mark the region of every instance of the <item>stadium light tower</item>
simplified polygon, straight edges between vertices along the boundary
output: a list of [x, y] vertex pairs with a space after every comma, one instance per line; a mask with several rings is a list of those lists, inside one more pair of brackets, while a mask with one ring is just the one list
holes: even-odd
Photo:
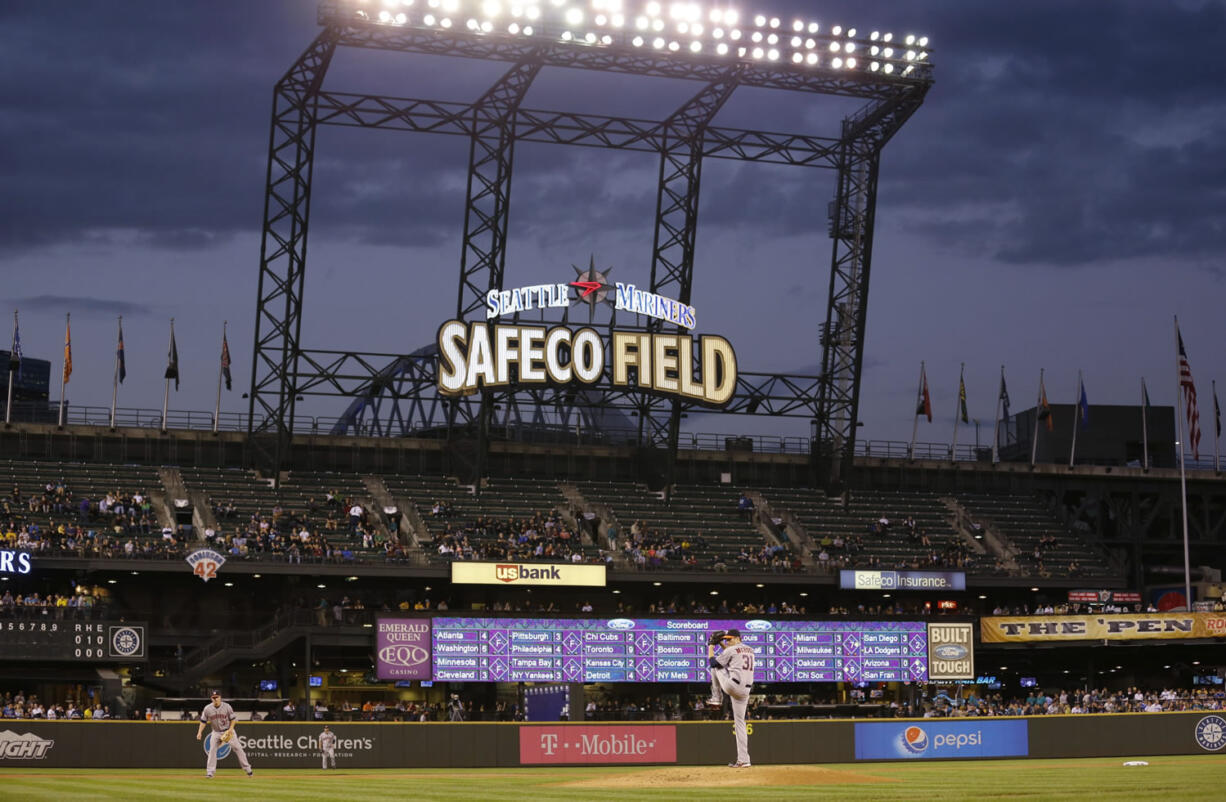
[[[746, 11], [724, 3], [605, 0], [326, 0], [317, 7], [321, 32], [275, 87], [257, 306], [249, 428], [253, 458], [278, 472], [286, 464], [296, 400], [306, 395], [346, 397], [353, 402], [346, 422], [389, 406], [388, 421], [375, 420], [378, 433], [397, 434], [436, 427], [475, 433], [476, 445], [455, 451], [475, 455], [467, 471], [482, 476], [490, 424], [496, 410], [534, 409], [533, 421], [553, 416], [568, 424], [576, 404], [633, 411], [640, 423], [639, 443], [665, 453], [665, 475], [672, 477], [682, 413], [690, 403], [633, 390], [515, 387], [437, 403], [423, 401], [434, 391], [434, 359], [427, 349], [404, 356], [304, 348], [299, 340], [316, 130], [321, 124], [461, 135], [471, 142], [456, 318], [467, 321], [482, 314], [486, 292], [503, 289], [514, 145], [526, 141], [652, 152], [660, 159], [649, 291], [689, 304], [693, 286], [699, 186], [703, 160], [715, 158], [833, 169], [839, 173], [827, 228], [833, 244], [826, 318], [817, 335], [823, 355], [820, 378], [743, 372], [726, 413], [793, 416], [818, 421], [813, 454], [817, 482], [832, 485], [845, 480], [854, 449], [878, 169], [881, 149], [920, 106], [933, 79], [928, 38]], [[410, 99], [329, 90], [323, 80], [338, 46], [504, 61], [511, 67], [475, 102]], [[524, 108], [523, 100], [541, 68], [575, 68], [696, 81], [702, 88], [664, 120], [657, 121]], [[839, 137], [724, 128], [713, 121], [735, 90], [746, 86], [861, 99], [865, 105], [843, 120]], [[672, 326], [654, 319], [643, 328], [656, 331]]]

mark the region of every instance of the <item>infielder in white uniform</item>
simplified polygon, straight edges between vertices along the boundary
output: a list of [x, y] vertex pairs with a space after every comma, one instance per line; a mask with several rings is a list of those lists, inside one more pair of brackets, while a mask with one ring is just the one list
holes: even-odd
[[236, 756], [240, 765], [249, 777], [253, 775], [253, 770], [235, 732], [236, 715], [231, 705], [222, 701], [219, 691], [212, 691], [211, 696], [211, 703], [206, 705], [201, 715], [196, 739], [200, 741], [207, 726], [212, 729], [206, 767], [206, 778], [213, 778], [216, 768], [218, 750], [223, 742], [228, 744]]
[[749, 768], [751, 764], [748, 749], [746, 714], [749, 696], [754, 682], [755, 656], [752, 648], [742, 643], [738, 629], [730, 629], [720, 638], [721, 651], [716, 656], [714, 644], [708, 644], [709, 667], [712, 678], [712, 696], [710, 702], [715, 705], [722, 705], [722, 693], [729, 697], [733, 713], [735, 742], [737, 750], [736, 761], [728, 765], [733, 768]]
[[331, 762], [331, 768], [336, 769], [336, 763], [335, 752], [337, 739], [335, 734], [330, 729], [328, 725], [325, 725], [318, 739], [319, 747], [321, 751], [322, 768], [326, 770]]

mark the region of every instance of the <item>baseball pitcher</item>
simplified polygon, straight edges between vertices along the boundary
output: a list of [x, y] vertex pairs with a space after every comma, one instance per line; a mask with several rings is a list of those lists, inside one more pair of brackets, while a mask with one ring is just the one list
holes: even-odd
[[331, 768], [336, 769], [336, 763], [335, 752], [337, 739], [335, 734], [331, 731], [329, 726], [325, 725], [318, 739], [321, 752], [322, 766], [324, 770], [328, 769], [330, 762]]
[[712, 704], [721, 705], [723, 693], [729, 698], [733, 713], [737, 757], [735, 762], [728, 764], [733, 768], [749, 768], [751, 764], [748, 749], [747, 727], [745, 720], [749, 696], [754, 682], [755, 656], [753, 649], [741, 641], [739, 630], [731, 629], [724, 633], [718, 633], [721, 650], [717, 656], [715, 643], [708, 644], [709, 668], [712, 678]]
[[201, 715], [196, 739], [200, 741], [207, 726], [211, 731], [206, 769], [206, 778], [213, 778], [216, 769], [218, 753], [221, 744], [228, 744], [237, 757], [240, 765], [249, 777], [253, 775], [253, 770], [235, 733], [236, 715], [231, 705], [222, 701], [219, 691], [212, 691], [211, 696], [211, 703], [206, 705]]

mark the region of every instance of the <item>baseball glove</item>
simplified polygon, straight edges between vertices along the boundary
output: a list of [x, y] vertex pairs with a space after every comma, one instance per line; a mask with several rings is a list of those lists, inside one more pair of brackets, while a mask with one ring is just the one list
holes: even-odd
[[231, 739], [233, 734], [233, 730], [228, 730], [221, 736], [220, 741], [222, 743], [228, 743]]
[[725, 631], [716, 631], [711, 634], [709, 640], [709, 644], [715, 646], [720, 645], [721, 641], [725, 634]]

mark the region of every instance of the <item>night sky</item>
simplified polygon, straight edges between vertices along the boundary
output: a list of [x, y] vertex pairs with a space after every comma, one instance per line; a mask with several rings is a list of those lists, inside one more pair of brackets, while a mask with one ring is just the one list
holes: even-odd
[[[1176, 400], [1172, 316], [1178, 314], [1199, 388], [1207, 449], [1212, 449], [1211, 378], [1226, 378], [1223, 315], [1226, 238], [1226, 100], [1218, 70], [1226, 29], [1223, 2], [1085, 1], [1005, 3], [977, 0], [795, 3], [736, 4], [740, 11], [930, 36], [936, 81], [924, 105], [885, 149], [880, 177], [861, 406], [862, 438], [908, 440], [920, 361], [926, 360], [937, 421], [920, 425], [920, 441], [950, 441], [960, 363], [965, 362], [969, 408], [990, 439], [1001, 364], [1005, 364], [1015, 410], [1033, 405], [1041, 367], [1052, 403], [1073, 403], [1080, 368], [1091, 404], [1137, 404], [1143, 375], [1155, 405]], [[124, 315], [128, 378], [120, 393], [120, 406], [160, 408], [170, 318], [175, 317], [183, 385], [170, 399], [174, 409], [212, 410], [223, 319], [228, 321], [236, 382], [222, 409], [246, 412], [269, 127], [272, 86], [317, 33], [314, 2], [226, 0], [206, 4], [117, 0], [105, 3], [9, 2], [0, 9], [0, 327], [18, 307], [25, 355], [53, 360], [52, 397], [57, 397], [65, 312], [72, 312], [75, 369], [67, 394], [74, 405], [110, 406], [116, 315]], [[464, 138], [324, 127], [319, 137], [304, 306], [303, 345], [405, 354], [427, 343], [455, 307], [467, 157]], [[744, 370], [816, 373], [831, 251], [825, 210], [834, 193], [834, 172], [709, 160], [704, 166], [694, 293], [702, 332], [728, 336]], [[517, 147], [506, 285], [568, 280], [591, 258], [622, 281], [648, 283], [658, 161], [652, 154], [539, 145]], [[329, 89], [470, 102], [508, 67], [502, 64], [340, 49], [327, 79]], [[698, 84], [545, 69], [525, 106], [659, 119], [697, 92]], [[852, 106], [836, 99], [741, 88], [715, 122], [729, 127], [833, 135]], [[807, 422], [691, 415], [689, 430], [808, 434]], [[336, 417], [345, 407], [340, 399], [308, 404], [311, 414]]]

